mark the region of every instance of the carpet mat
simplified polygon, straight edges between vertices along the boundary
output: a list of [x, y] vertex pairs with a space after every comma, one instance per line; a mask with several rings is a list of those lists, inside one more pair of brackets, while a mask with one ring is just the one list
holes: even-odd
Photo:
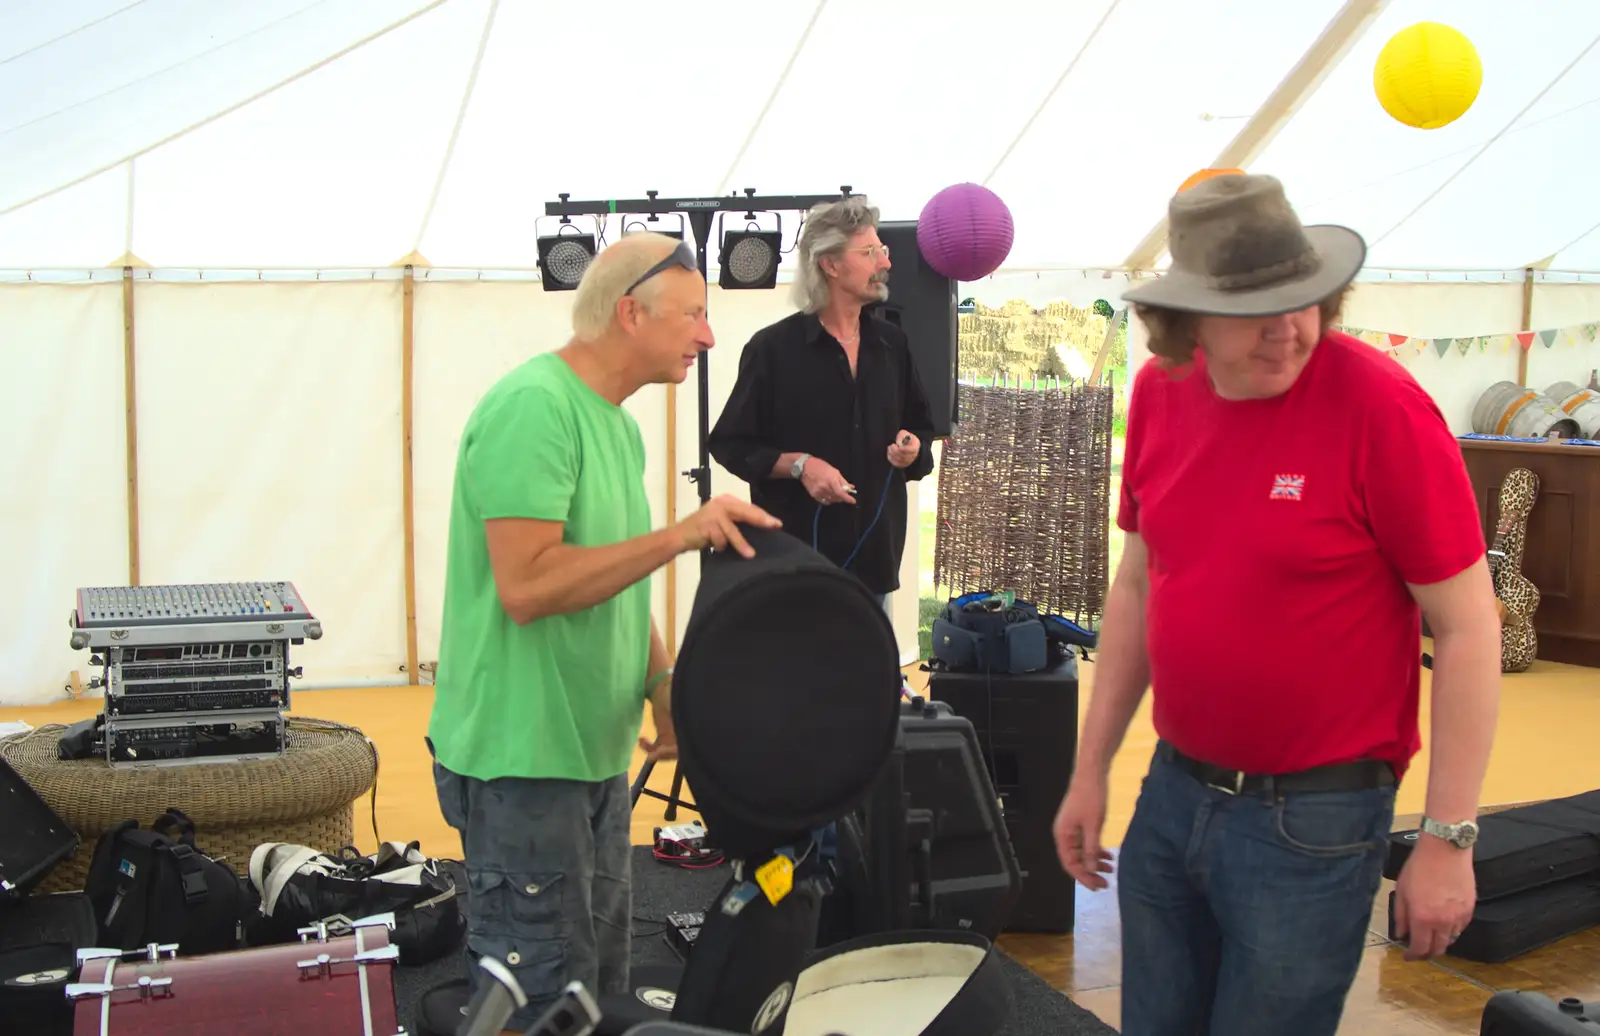
[[[730, 874], [727, 865], [695, 871], [658, 863], [647, 847], [634, 847], [633, 872], [633, 965], [678, 963], [678, 959], [665, 940], [665, 918], [669, 913], [703, 911]], [[1012, 986], [1013, 1014], [1001, 1031], [1001, 1036], [1115, 1036], [1117, 1031], [1058, 992], [1018, 962], [1001, 952], [998, 956]], [[418, 1006], [423, 995], [437, 985], [465, 975], [464, 954], [457, 952], [422, 966], [400, 966], [395, 973], [395, 989], [400, 1022], [407, 1032], [415, 1032]], [[466, 886], [458, 864], [445, 860], [462, 894], [462, 911], [466, 910]]]

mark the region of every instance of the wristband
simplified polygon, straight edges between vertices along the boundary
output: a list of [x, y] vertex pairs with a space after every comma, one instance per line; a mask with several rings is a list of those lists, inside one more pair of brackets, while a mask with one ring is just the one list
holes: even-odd
[[671, 677], [674, 671], [673, 667], [669, 667], [657, 674], [648, 681], [645, 696], [647, 700], [653, 693], [662, 680]]

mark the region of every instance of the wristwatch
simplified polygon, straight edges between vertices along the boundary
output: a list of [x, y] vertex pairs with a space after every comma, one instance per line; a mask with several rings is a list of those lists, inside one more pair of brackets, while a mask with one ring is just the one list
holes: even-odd
[[1479, 833], [1479, 828], [1476, 822], [1469, 820], [1451, 824], [1444, 824], [1424, 815], [1419, 826], [1422, 832], [1442, 840], [1461, 849], [1469, 849], [1475, 844]]
[[791, 464], [790, 473], [792, 478], [798, 480], [802, 477], [804, 468], [810, 457], [810, 454], [802, 454]]

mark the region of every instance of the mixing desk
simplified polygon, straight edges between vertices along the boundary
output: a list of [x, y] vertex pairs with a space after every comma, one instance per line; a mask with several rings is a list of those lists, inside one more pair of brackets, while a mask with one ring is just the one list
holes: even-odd
[[292, 582], [280, 581], [81, 588], [77, 592], [77, 606], [71, 618], [73, 650], [91, 647], [281, 640], [297, 643], [321, 637], [321, 624], [309, 611]]

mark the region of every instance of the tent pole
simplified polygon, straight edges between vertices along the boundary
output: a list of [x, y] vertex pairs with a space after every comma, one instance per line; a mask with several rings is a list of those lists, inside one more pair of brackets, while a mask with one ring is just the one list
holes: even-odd
[[[1532, 331], [1532, 307], [1534, 283], [1534, 267], [1529, 267], [1524, 270], [1524, 277], [1522, 289], [1522, 298], [1520, 330], [1524, 332]], [[1528, 348], [1518, 348], [1518, 367], [1517, 382], [1519, 386], [1527, 387]]]
[[137, 410], [133, 271], [131, 266], [124, 266], [122, 280], [125, 428], [128, 560], [128, 586], [141, 586], [139, 498], [138, 485]]
[[415, 527], [413, 454], [414, 312], [414, 267], [408, 263], [404, 268], [402, 306], [402, 481], [404, 540], [404, 581], [406, 624], [406, 671], [409, 685], [419, 685], [415, 557]]

